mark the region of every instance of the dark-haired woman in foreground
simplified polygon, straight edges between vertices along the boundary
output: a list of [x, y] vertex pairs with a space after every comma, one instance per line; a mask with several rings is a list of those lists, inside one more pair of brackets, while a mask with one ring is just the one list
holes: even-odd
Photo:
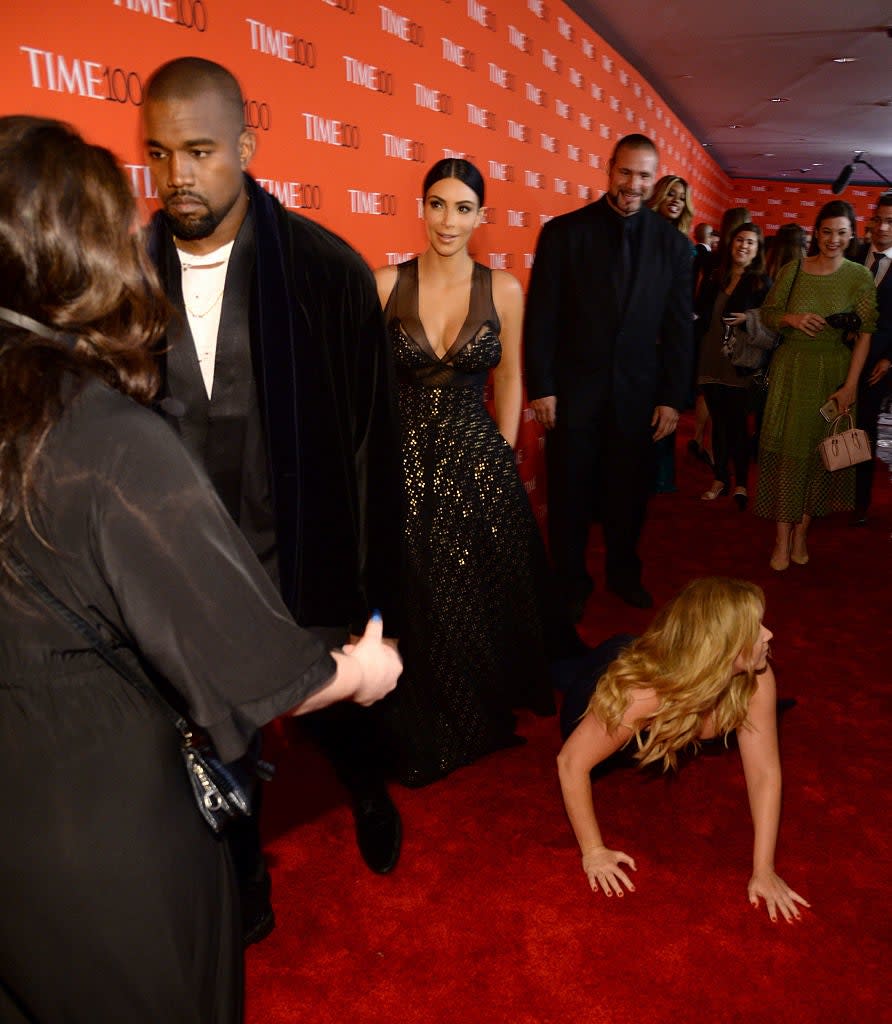
[[[484, 181], [475, 167], [462, 159], [435, 163], [424, 180], [424, 220], [429, 246], [419, 257], [397, 267], [379, 268], [376, 277], [397, 367], [407, 508], [407, 570], [406, 627], [400, 643], [406, 662], [398, 693], [391, 699], [398, 778], [407, 785], [424, 785], [491, 751], [516, 744], [514, 708], [527, 706], [543, 714], [554, 710], [544, 647], [541, 586], [546, 574], [545, 552], [513, 456], [522, 404], [520, 346], [523, 304], [521, 285], [511, 274], [476, 264], [467, 248], [484, 210]], [[492, 369], [494, 421], [484, 405], [484, 388]]]
[[810, 905], [775, 873], [774, 859], [781, 804], [781, 773], [777, 740], [775, 677], [768, 661], [771, 632], [763, 625], [764, 595], [755, 584], [723, 578], [706, 578], [693, 581], [659, 612], [649, 629], [611, 661], [604, 674], [587, 682], [591, 696], [581, 720], [566, 740], [557, 761], [565, 806], [582, 854], [582, 866], [593, 892], [621, 896], [636, 889], [625, 868], [637, 869], [632, 856], [607, 847], [593, 810], [591, 769], [634, 740], [638, 764], [662, 763], [664, 770], [675, 767], [679, 750], [736, 731], [754, 827], [753, 867], [747, 894], [754, 907], [764, 898], [771, 920], [780, 912], [787, 921], [801, 916], [797, 905]]
[[295, 625], [268, 577], [200, 470], [162, 419], [148, 408], [159, 382], [153, 348], [163, 334], [169, 308], [138, 237], [135, 205], [127, 181], [109, 151], [88, 144], [59, 122], [29, 117], [0, 117], [0, 775], [0, 819], [5, 824], [0, 856], [0, 1019], [6, 1024], [238, 1024], [243, 1018], [242, 940], [237, 891], [226, 845], [212, 834], [195, 803], [181, 758], [179, 734], [159, 704], [108, 666], [90, 644], [16, 577], [21, 562], [120, 653], [149, 690], [159, 688], [207, 732], [224, 762], [240, 759], [258, 728], [279, 714], [308, 712], [342, 698], [369, 704], [392, 689], [400, 668], [398, 655], [381, 641], [381, 622], [371, 624], [358, 644], [330, 654], [319, 638]]

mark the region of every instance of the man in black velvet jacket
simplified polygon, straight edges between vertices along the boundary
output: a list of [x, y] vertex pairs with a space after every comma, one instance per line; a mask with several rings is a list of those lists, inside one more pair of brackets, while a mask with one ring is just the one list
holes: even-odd
[[605, 541], [607, 586], [630, 605], [649, 608], [653, 601], [642, 585], [637, 547], [653, 476], [653, 442], [673, 433], [689, 386], [691, 356], [691, 245], [671, 224], [645, 207], [656, 177], [658, 158], [653, 142], [644, 135], [630, 135], [618, 142], [608, 165], [608, 193], [597, 202], [547, 222], [540, 235], [530, 283], [525, 323], [527, 389], [536, 418], [547, 430], [548, 522], [551, 553], [568, 608], [578, 621], [592, 586], [585, 564], [586, 541], [593, 514], [601, 518]]
[[[255, 136], [244, 128], [241, 90], [233, 76], [218, 64], [190, 56], [159, 67], [147, 83], [143, 119], [149, 166], [163, 207], [150, 225], [150, 249], [177, 315], [170, 322], [163, 364], [163, 405], [187, 446], [204, 465], [225, 504], [274, 580], [297, 622], [338, 644], [361, 632], [372, 607], [382, 610], [387, 635], [398, 634], [399, 557], [402, 519], [399, 447], [386, 338], [372, 274], [357, 253], [325, 228], [287, 211], [244, 172], [255, 150]], [[341, 706], [310, 716], [312, 728], [353, 798], [360, 850], [371, 869], [383, 874], [394, 867], [400, 850], [401, 821], [387, 793], [375, 709]], [[274, 924], [256, 817], [228, 837], [242, 888], [246, 943], [263, 937]]]

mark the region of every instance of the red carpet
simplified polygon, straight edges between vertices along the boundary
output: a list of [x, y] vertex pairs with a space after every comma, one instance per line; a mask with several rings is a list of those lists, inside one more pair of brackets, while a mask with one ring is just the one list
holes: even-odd
[[[746, 902], [752, 835], [738, 755], [732, 750], [697, 756], [674, 778], [619, 768], [596, 784], [596, 807], [608, 841], [637, 858], [636, 893], [610, 901], [590, 894], [562, 807], [553, 761], [559, 746], [556, 720], [522, 719], [527, 746], [503, 752], [419, 792], [393, 787], [406, 829], [401, 862], [392, 877], [376, 877], [364, 869], [354, 844], [352, 818], [324, 761], [300, 741], [275, 751], [280, 773], [268, 793], [266, 823], [278, 926], [269, 939], [247, 952], [247, 1024], [602, 1024], [662, 1024], [673, 1021], [821, 1024], [892, 1021], [888, 983], [892, 974], [889, 759], [892, 718], [890, 655], [892, 490], [881, 467], [870, 525], [856, 531], [843, 515], [815, 523], [810, 540], [811, 563], [776, 575], [768, 567], [773, 525], [737, 511], [729, 499], [699, 501], [711, 474], [683, 452], [684, 433], [679, 442], [679, 493], [654, 497], [644, 541], [645, 581], [660, 604], [696, 575], [727, 574], [753, 579], [766, 589], [780, 695], [798, 699], [781, 724], [785, 806], [777, 858], [779, 874], [813, 904], [799, 924], [774, 923]], [[595, 644], [615, 631], [639, 631], [650, 618], [598, 590], [587, 608], [584, 637]], [[601, 583], [600, 549], [595, 547], [592, 568]]]

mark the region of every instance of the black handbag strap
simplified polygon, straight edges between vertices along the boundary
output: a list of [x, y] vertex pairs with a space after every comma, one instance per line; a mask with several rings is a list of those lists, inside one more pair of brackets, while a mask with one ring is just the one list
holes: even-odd
[[104, 661], [144, 697], [155, 700], [178, 731], [188, 741], [192, 735], [192, 727], [186, 718], [182, 715], [154, 688], [146, 684], [120, 655], [117, 649], [106, 642], [96, 629], [57, 597], [30, 568], [11, 552], [8, 552], [8, 561], [15, 573], [57, 617], [83, 637]]

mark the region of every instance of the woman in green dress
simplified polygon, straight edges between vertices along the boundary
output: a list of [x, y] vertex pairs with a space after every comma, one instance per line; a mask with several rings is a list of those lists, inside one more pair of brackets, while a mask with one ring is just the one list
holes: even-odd
[[[783, 340], [772, 361], [768, 396], [760, 441], [760, 470], [754, 511], [757, 515], [775, 520], [777, 531], [770, 566], [778, 572], [788, 568], [790, 561], [804, 565], [809, 558], [805, 541], [812, 518], [854, 508], [854, 469], [826, 471], [817, 450], [828, 429], [819, 409], [832, 398], [841, 412], [848, 411], [855, 399], [856, 385], [867, 354], [870, 335], [875, 328], [877, 313], [875, 287], [868, 269], [845, 258], [845, 253], [855, 234], [855, 214], [850, 204], [836, 199], [824, 205], [817, 217], [810, 255], [783, 268], [760, 311], [763, 323], [770, 329], [782, 332]], [[861, 319], [860, 332], [851, 351], [845, 344], [845, 330], [831, 327], [825, 319], [833, 314], [854, 311]]]

